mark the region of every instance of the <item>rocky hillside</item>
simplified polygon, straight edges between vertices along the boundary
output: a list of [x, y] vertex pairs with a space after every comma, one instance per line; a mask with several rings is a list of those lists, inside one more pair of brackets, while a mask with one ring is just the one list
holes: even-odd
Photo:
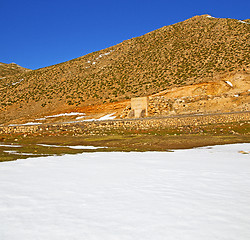
[[7, 64], [5, 63], [1, 63], [0, 61], [0, 80], [12, 75], [23, 73], [30, 71], [32, 71], [26, 68], [24, 68], [14, 63]]
[[214, 18], [208, 15], [201, 15], [173, 25], [164, 27], [139, 37], [127, 40], [115, 46], [66, 62], [52, 66], [7, 77], [4, 81], [0, 82], [0, 96], [1, 106], [0, 119], [2, 123], [18, 117], [23, 118], [31, 116], [38, 116], [53, 112], [65, 111], [72, 108], [123, 100], [140, 96], [151, 95], [170, 88], [215, 80], [218, 74], [239, 70], [243, 71], [249, 67], [249, 60], [250, 26], [248, 20], [242, 21], [231, 19]]

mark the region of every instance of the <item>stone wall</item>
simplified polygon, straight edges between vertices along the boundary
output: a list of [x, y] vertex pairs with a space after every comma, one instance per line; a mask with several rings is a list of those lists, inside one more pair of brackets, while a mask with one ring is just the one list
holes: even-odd
[[138, 130], [157, 129], [172, 128], [184, 126], [199, 126], [209, 124], [227, 123], [243, 121], [250, 121], [250, 112], [246, 112], [244, 113], [235, 113], [207, 115], [185, 116], [176, 116], [160, 118], [149, 118], [129, 120], [113, 120], [103, 121], [83, 122], [71, 124], [51, 124], [47, 125], [25, 126], [12, 126], [0, 127], [0, 134], [35, 134], [37, 135], [47, 133], [52, 135], [56, 135], [57, 133], [64, 134], [87, 134], [98, 133], [107, 131], [120, 130]]
[[161, 116], [177, 114], [185, 114], [208, 113], [230, 112], [235, 111], [250, 111], [250, 92], [245, 92], [243, 93], [235, 94], [233, 95], [225, 94], [217, 96], [211, 95], [196, 96], [192, 97], [173, 98], [169, 98], [162, 96], [149, 97], [148, 116]]

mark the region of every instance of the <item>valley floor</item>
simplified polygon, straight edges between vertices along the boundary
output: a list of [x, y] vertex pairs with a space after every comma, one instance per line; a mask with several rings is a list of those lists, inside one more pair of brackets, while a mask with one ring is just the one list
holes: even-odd
[[[183, 149], [213, 145], [219, 145], [237, 143], [250, 143], [250, 128], [249, 113], [242, 114], [218, 115], [208, 116], [206, 121], [204, 121], [204, 116], [190, 116], [179, 118], [154, 119], [144, 120], [107, 121], [103, 121], [75, 124], [54, 124], [39, 126], [2, 127], [2, 131], [0, 134], [0, 161], [8, 161], [23, 158], [54, 155], [71, 154], [90, 152], [136, 151], [140, 152], [149, 151], [170, 151], [173, 149]], [[161, 125], [159, 124], [169, 123], [169, 125]], [[203, 117], [203, 122], [198, 119]], [[222, 122], [216, 121], [217, 118]], [[224, 120], [226, 115], [227, 121]]]

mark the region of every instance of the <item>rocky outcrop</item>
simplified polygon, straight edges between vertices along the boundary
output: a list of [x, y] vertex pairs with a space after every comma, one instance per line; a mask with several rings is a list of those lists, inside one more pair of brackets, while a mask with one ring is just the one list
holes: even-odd
[[[237, 72], [235, 73], [229, 74], [222, 76], [215, 81], [190, 85], [166, 90], [148, 97], [147, 116], [161, 116], [185, 114], [208, 113], [239, 112], [250, 111], [250, 74], [247, 72]], [[121, 115], [121, 118], [129, 118], [133, 117], [133, 106], [127, 106]]]

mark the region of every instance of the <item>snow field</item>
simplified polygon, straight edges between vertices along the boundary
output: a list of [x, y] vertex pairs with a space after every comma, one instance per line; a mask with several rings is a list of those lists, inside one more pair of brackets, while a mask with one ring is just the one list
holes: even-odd
[[240, 154], [239, 151], [249, 151], [250, 144], [228, 145], [167, 152], [124, 153], [120, 152], [102, 153], [86, 153], [75, 155], [70, 155], [37, 158], [0, 163], [0, 240], [56, 239], [121, 240], [143, 239], [158, 240], [201, 240], [221, 239], [233, 240], [237, 239], [244, 240], [250, 239], [250, 154]]

